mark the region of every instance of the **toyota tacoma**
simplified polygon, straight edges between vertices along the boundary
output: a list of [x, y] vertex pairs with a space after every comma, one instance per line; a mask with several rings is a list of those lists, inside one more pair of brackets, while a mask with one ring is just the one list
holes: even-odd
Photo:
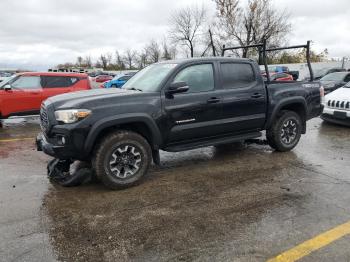
[[65, 94], [52, 97], [43, 102], [40, 115], [42, 132], [37, 137], [37, 148], [56, 159], [49, 163], [48, 171], [51, 175], [60, 173], [60, 180], [69, 170], [69, 165], [76, 160], [91, 163], [94, 173], [108, 188], [115, 189], [128, 187], [137, 183], [146, 175], [152, 161], [156, 164], [160, 163], [159, 150], [174, 152], [209, 146], [224, 144], [260, 137], [265, 129], [268, 144], [277, 151], [289, 151], [297, 145], [302, 134], [306, 134], [306, 121], [320, 115], [323, 107], [321, 101], [323, 90], [318, 82], [292, 82], [264, 81], [261, 75], [258, 63], [250, 59], [240, 59], [224, 57], [198, 58], [160, 62], [149, 66], [140, 71], [124, 85], [122, 89], [99, 89]]

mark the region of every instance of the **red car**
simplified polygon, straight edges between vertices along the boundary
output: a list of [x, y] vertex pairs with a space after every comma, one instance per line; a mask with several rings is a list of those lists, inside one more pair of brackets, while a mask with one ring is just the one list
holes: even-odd
[[69, 92], [92, 89], [87, 74], [73, 73], [59, 73], [45, 72], [41, 73], [37, 72], [26, 73], [18, 74], [0, 84], [0, 119], [4, 119], [13, 116], [21, 116], [39, 114], [41, 103], [49, 97]]
[[96, 77], [95, 80], [95, 81], [100, 83], [112, 80], [113, 78], [113, 76], [107, 75], [100, 75]]
[[[280, 72], [276, 73], [272, 72], [270, 72], [270, 80], [273, 81], [292, 81], [294, 80], [292, 75], [286, 73]], [[266, 74], [262, 74], [262, 75], [264, 79], [265, 81], [266, 79]]]

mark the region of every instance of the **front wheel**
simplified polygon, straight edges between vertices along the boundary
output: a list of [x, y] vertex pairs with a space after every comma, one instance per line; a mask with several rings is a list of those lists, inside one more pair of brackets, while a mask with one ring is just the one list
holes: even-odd
[[300, 117], [297, 113], [293, 111], [284, 110], [281, 111], [272, 124], [272, 126], [266, 131], [266, 135], [268, 143], [271, 147], [278, 151], [283, 152], [292, 150], [298, 143], [300, 139], [302, 130], [302, 121]]
[[94, 157], [93, 164], [97, 177], [103, 181], [104, 185], [112, 189], [119, 189], [129, 187], [136, 184], [146, 175], [152, 160], [152, 153], [150, 145], [144, 137], [132, 131], [118, 131], [111, 134], [104, 138], [97, 148]]

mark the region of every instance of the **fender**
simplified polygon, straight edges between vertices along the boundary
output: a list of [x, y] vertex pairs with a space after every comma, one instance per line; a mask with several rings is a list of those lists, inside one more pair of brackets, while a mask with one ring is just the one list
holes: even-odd
[[[280, 101], [275, 105], [270, 115], [268, 113], [269, 117], [264, 128], [267, 129], [271, 126], [272, 122], [280, 111], [282, 107], [293, 104], [303, 105], [301, 106], [304, 108], [305, 114], [304, 118], [306, 122], [307, 110], [307, 104], [305, 98], [301, 97], [294, 97], [290, 98], [287, 98]], [[303, 127], [303, 133], [305, 133], [306, 125], [304, 122]]]
[[125, 124], [139, 122], [144, 123], [150, 129], [153, 142], [151, 146], [154, 148], [158, 148], [158, 147], [162, 142], [161, 137], [162, 137], [158, 127], [152, 118], [148, 115], [144, 113], [130, 113], [126, 114], [108, 117], [100, 120], [93, 125], [89, 133], [85, 142], [84, 147], [87, 153], [91, 151], [100, 132], [107, 128], [122, 124]]

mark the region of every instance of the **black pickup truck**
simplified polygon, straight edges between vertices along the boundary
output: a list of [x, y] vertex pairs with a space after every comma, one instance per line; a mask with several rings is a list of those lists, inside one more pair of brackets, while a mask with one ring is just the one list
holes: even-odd
[[42, 131], [37, 138], [37, 148], [58, 160], [49, 164], [49, 173], [58, 168], [67, 171], [70, 164], [75, 160], [90, 162], [96, 175], [107, 186], [113, 189], [134, 185], [145, 175], [152, 161], [160, 163], [159, 150], [174, 152], [208, 146], [230, 143], [260, 137], [265, 129], [268, 144], [277, 151], [288, 151], [296, 146], [302, 134], [306, 133], [306, 121], [321, 114], [322, 110], [321, 99], [322, 89], [318, 82], [278, 82], [264, 83], [258, 64], [251, 59], [219, 58], [200, 58], [162, 62], [151, 65], [139, 72], [124, 85], [123, 89], [102, 89], [78, 92], [51, 97], [43, 103], [40, 114]]

